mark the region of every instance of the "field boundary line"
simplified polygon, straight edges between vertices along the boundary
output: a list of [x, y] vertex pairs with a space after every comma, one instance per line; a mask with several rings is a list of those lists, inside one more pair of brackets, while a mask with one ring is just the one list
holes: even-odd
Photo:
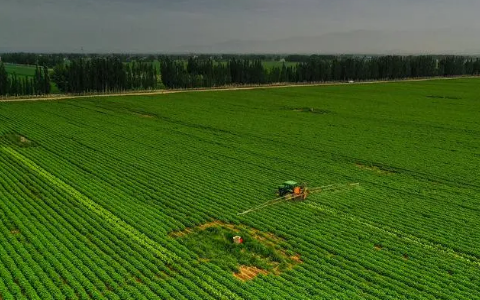
[[360, 217], [347, 213], [341, 211], [319, 203], [306, 203], [305, 205], [320, 211], [328, 213], [336, 217], [340, 217], [345, 220], [353, 221], [370, 228], [384, 233], [388, 235], [420, 246], [427, 249], [442, 252], [442, 253], [478, 266], [480, 266], [480, 260], [474, 256], [467, 254], [458, 252], [446, 246], [426, 240], [417, 236], [400, 231], [390, 227], [386, 228], [378, 226]]
[[105, 94], [77, 95], [64, 95], [40, 97], [24, 98], [14, 98], [0, 99], [0, 102], [17, 102], [40, 101], [51, 101], [73, 99], [105, 97], [136, 96], [142, 96], [163, 95], [181, 93], [210, 92], [235, 91], [247, 90], [266, 89], [292, 88], [297, 87], [335, 86], [339, 86], [343, 85], [347, 86], [392, 83], [417, 82], [446, 80], [465, 79], [478, 79], [480, 76], [458, 76], [454, 77], [436, 77], [424, 78], [391, 80], [369, 81], [361, 81], [352, 83], [340, 82], [307, 83], [293, 84], [267, 85], [245, 86], [213, 88], [186, 89], [158, 90], [143, 92], [129, 92]]
[[49, 182], [56, 187], [59, 188], [74, 198], [91, 211], [98, 215], [104, 220], [111, 224], [121, 232], [125, 234], [133, 240], [153, 253], [165, 263], [170, 263], [179, 258], [177, 256], [130, 225], [114, 214], [63, 181], [47, 171], [31, 160], [11, 148], [1, 147], [0, 150], [9, 155]]

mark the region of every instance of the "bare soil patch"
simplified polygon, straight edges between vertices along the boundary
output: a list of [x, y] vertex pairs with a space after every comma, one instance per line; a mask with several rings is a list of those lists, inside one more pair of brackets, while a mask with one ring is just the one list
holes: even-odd
[[16, 235], [20, 234], [20, 230], [18, 229], [14, 229], [10, 231], [12, 233], [10, 234]]
[[290, 256], [291, 259], [299, 263], [303, 263], [302, 259], [301, 261], [301, 256], [299, 254], [295, 254], [297, 255]]
[[233, 273], [234, 276], [239, 279], [243, 281], [247, 281], [252, 280], [257, 276], [260, 274], [266, 275], [270, 273], [269, 272], [265, 270], [252, 266], [243, 266], [243, 265], [239, 267], [239, 272], [237, 273]]
[[145, 113], [133, 112], [133, 114], [142, 118], [145, 118], [152, 119], [156, 117], [155, 115]]
[[381, 168], [381, 167], [373, 165], [370, 166], [359, 163], [356, 163], [355, 166], [361, 169], [370, 171], [374, 172], [378, 174], [385, 175], [390, 175], [395, 173], [395, 172]]
[[[264, 232], [254, 228], [241, 224], [231, 224], [216, 220], [191, 228], [187, 228], [181, 231], [171, 232], [170, 236], [181, 240], [187, 247], [198, 254], [200, 263], [212, 263], [228, 270], [233, 270], [233, 275], [237, 278], [243, 281], [251, 280], [260, 274], [268, 274], [279, 275], [283, 272], [291, 269], [298, 264], [303, 263], [299, 254], [292, 253], [288, 248], [285, 240], [270, 232]], [[245, 240], [244, 243], [234, 246], [232, 237], [239, 234]]]
[[380, 251], [383, 247], [383, 246], [379, 244], [375, 244], [374, 247], [375, 250]]
[[134, 280], [138, 283], [143, 284], [143, 282], [140, 278], [136, 277], [134, 277]]

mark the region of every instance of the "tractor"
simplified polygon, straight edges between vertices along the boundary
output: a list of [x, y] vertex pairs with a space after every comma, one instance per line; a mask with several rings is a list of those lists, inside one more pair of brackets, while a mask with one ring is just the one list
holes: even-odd
[[307, 198], [308, 194], [308, 189], [306, 185], [307, 184], [298, 184], [297, 182], [293, 181], [287, 181], [278, 187], [278, 191], [277, 194], [279, 197], [283, 197], [287, 200], [304, 200]]

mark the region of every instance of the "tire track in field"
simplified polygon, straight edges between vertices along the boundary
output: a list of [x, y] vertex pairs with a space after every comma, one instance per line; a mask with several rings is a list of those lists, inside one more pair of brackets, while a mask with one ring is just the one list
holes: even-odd
[[244, 90], [267, 89], [289, 88], [298, 87], [330, 86], [351, 85], [381, 84], [386, 83], [417, 82], [443, 80], [466, 79], [479, 78], [479, 76], [456, 76], [454, 77], [439, 77], [410, 79], [389, 80], [354, 82], [355, 83], [336, 82], [296, 84], [272, 85], [247, 86], [239, 87], [207, 88], [176, 90], [158, 90], [143, 92], [131, 92], [104, 94], [99, 94], [75, 96], [64, 95], [41, 97], [10, 99], [0, 99], [0, 102], [17, 102], [40, 101], [48, 101], [74, 99], [104, 97], [133, 96], [144, 96], [159, 95], [181, 93], [204, 92], [214, 92], [229, 91]]
[[358, 216], [340, 211], [329, 206], [318, 203], [304, 203], [304, 205], [319, 211], [328, 213], [336, 217], [338, 217], [348, 221], [352, 221], [360, 224], [366, 227], [379, 231], [388, 235], [420, 246], [426, 249], [442, 252], [443, 254], [448, 255], [454, 258], [462, 260], [480, 267], [480, 260], [476, 257], [472, 255], [460, 252], [441, 244], [428, 241], [428, 240], [401, 231], [387, 226], [379, 226]]
[[1, 147], [0, 150], [18, 161], [35, 173], [52, 184], [54, 186], [62, 190], [74, 198], [91, 211], [100, 216], [104, 220], [139, 244], [141, 245], [153, 253], [157, 257], [165, 263], [170, 263], [179, 259], [176, 255], [130, 225], [103, 207], [84, 195], [74, 188], [53, 175], [32, 161], [16, 151], [10, 148], [5, 147]]

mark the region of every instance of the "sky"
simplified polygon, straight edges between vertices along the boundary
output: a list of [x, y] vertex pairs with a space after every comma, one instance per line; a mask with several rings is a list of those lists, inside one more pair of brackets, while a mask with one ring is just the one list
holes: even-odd
[[[404, 31], [446, 31], [446, 41], [459, 30], [480, 30], [480, 19], [476, 16], [480, 8], [480, 1], [474, 0], [292, 0], [95, 0], [0, 0], [0, 50], [51, 52], [116, 52], [163, 52], [194, 51], [208, 45], [210, 50], [215, 50], [217, 46], [240, 41], [271, 41], [302, 37], [319, 37], [323, 35], [359, 31], [399, 32]], [[474, 48], [480, 45], [473, 43], [464, 48]], [[242, 51], [248, 51], [248, 46], [244, 46]], [[408, 39], [404, 49], [409, 48]], [[268, 46], [263, 46], [264, 51], [268, 51]]]

